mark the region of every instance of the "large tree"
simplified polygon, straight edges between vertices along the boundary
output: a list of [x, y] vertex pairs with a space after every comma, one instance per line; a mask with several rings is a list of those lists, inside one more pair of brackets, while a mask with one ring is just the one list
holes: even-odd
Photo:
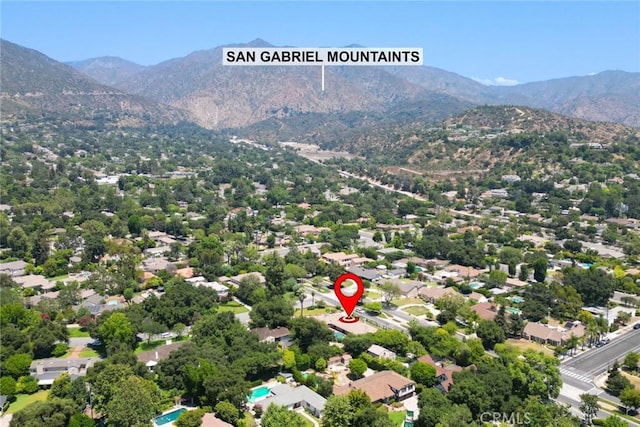
[[274, 404], [270, 404], [264, 413], [261, 420], [261, 425], [264, 427], [280, 427], [284, 426], [291, 427], [305, 427], [306, 423], [303, 417], [299, 414], [290, 410], [285, 407]]
[[584, 415], [586, 421], [589, 425], [599, 410], [598, 399], [597, 395], [594, 395], [585, 393], [580, 395], [580, 399], [581, 403], [579, 409]]
[[151, 419], [159, 412], [161, 399], [159, 390], [155, 384], [136, 376], [132, 376], [120, 382], [115, 388], [115, 391], [111, 399], [106, 406], [106, 411], [107, 425], [115, 427], [127, 427], [148, 426]]
[[63, 399], [55, 398], [45, 401], [37, 401], [14, 414], [9, 425], [11, 427], [67, 427], [72, 416], [81, 409], [71, 399]]
[[417, 362], [412, 365], [410, 370], [411, 374], [411, 378], [417, 383], [422, 385], [426, 387], [433, 387], [437, 382], [436, 375], [437, 373], [435, 367], [426, 363]]
[[321, 421], [321, 427], [342, 427], [351, 426], [354, 417], [354, 413], [351, 409], [350, 402], [346, 396], [334, 396], [336, 395], [328, 397]]
[[604, 306], [613, 295], [615, 284], [614, 277], [601, 269], [592, 267], [588, 269], [568, 268], [563, 270], [564, 284], [573, 286], [580, 295], [585, 305], [592, 306]]
[[133, 327], [124, 313], [117, 312], [110, 315], [98, 328], [98, 336], [106, 346], [110, 346], [115, 341], [125, 345], [132, 346], [135, 342], [135, 333]]
[[390, 306], [392, 300], [402, 295], [401, 291], [398, 285], [394, 283], [388, 281], [380, 284], [380, 290], [382, 291], [383, 299], [387, 307]]

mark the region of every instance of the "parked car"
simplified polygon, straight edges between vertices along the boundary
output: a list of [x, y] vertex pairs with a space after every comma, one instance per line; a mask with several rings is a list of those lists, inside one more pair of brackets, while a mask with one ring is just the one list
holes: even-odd
[[639, 322], [635, 324], [634, 323], [633, 329], [640, 329], [640, 322]]

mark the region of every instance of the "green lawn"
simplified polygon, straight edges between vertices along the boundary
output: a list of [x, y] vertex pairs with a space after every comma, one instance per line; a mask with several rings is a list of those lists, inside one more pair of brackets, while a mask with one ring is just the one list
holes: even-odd
[[230, 311], [236, 314], [248, 312], [249, 310], [248, 308], [236, 301], [230, 301], [223, 304], [219, 305], [218, 310], [218, 312], [223, 312]]
[[149, 344], [146, 340], [138, 343], [136, 349], [134, 350], [134, 354], [138, 354], [144, 352], [155, 349], [157, 347], [166, 343], [166, 340], [162, 339], [163, 340], [159, 340], [151, 341]]
[[391, 301], [391, 303], [399, 307], [406, 305], [413, 304], [424, 304], [423, 300], [419, 298], [402, 298], [398, 299], [395, 299]]
[[75, 338], [90, 337], [89, 332], [82, 329], [83, 328], [76, 327], [74, 328], [67, 328], [69, 333], [69, 337], [71, 338]]
[[[303, 316], [315, 316], [335, 312], [335, 309], [331, 307], [309, 309], [305, 307], [303, 311]], [[294, 317], [299, 317], [300, 315], [300, 310], [301, 309], [297, 308], [294, 313]]]
[[412, 307], [407, 307], [402, 310], [403, 311], [407, 313], [415, 316], [419, 316], [427, 314], [429, 311], [426, 307], [422, 306], [410, 306]]
[[7, 413], [14, 413], [24, 408], [30, 404], [37, 401], [45, 401], [49, 393], [49, 390], [43, 390], [31, 395], [21, 394], [16, 396], [16, 401], [10, 404]]
[[86, 348], [85, 349], [80, 352], [79, 352], [78, 356], [82, 358], [89, 357], [100, 357], [100, 354], [96, 351], [94, 349]]
[[388, 416], [393, 423], [397, 426], [402, 426], [406, 417], [406, 411], [393, 411], [388, 413]]

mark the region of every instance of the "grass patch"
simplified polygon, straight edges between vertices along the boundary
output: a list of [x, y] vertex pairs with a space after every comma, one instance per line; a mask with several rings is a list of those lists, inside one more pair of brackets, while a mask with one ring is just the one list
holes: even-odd
[[419, 298], [399, 298], [401, 299], [396, 299], [391, 301], [392, 304], [395, 305], [399, 307], [412, 304], [424, 304], [423, 300]]
[[426, 307], [422, 306], [410, 306], [412, 307], [407, 307], [402, 310], [403, 311], [409, 314], [416, 316], [420, 316], [428, 314], [430, 312]]
[[82, 358], [89, 357], [100, 357], [100, 355], [96, 350], [88, 348], [86, 348], [79, 352], [78, 356]]
[[79, 327], [75, 327], [73, 328], [67, 328], [69, 335], [70, 338], [81, 338], [90, 337], [90, 336], [89, 332]]
[[19, 411], [27, 406], [32, 403], [39, 401], [45, 401], [49, 393], [49, 390], [43, 390], [31, 395], [21, 394], [16, 396], [16, 401], [10, 404], [7, 413], [14, 413]]
[[631, 383], [633, 385], [637, 388], [640, 388], [640, 377], [638, 376], [636, 376], [624, 371], [621, 371], [622, 375], [628, 379]]
[[402, 426], [406, 417], [406, 411], [392, 411], [388, 413], [389, 420], [390, 419], [394, 425], [398, 426]]
[[597, 397], [600, 403], [601, 409], [609, 410], [609, 411], [614, 413], [620, 417], [634, 422], [640, 422], [640, 417], [627, 415], [626, 412], [625, 407], [617, 404], [601, 397]]
[[140, 342], [138, 343], [135, 350], [134, 349], [134, 354], [137, 354], [155, 349], [157, 347], [166, 343], [166, 340], [162, 339], [163, 340], [152, 340], [150, 343], [145, 340], [146, 341]]
[[225, 312], [230, 311], [236, 314], [248, 312], [249, 310], [248, 308], [236, 301], [230, 301], [225, 303], [218, 306], [218, 312]]
[[530, 349], [552, 356], [554, 351], [542, 345], [535, 342], [529, 341], [522, 339], [508, 339], [506, 343], [513, 345], [523, 351]]
[[[304, 308], [303, 312], [303, 316], [314, 316], [326, 314], [335, 312], [335, 309], [330, 307], [325, 307], [327, 308], [314, 308], [312, 309]], [[299, 317], [300, 315], [300, 308], [296, 309], [294, 313], [294, 317]]]

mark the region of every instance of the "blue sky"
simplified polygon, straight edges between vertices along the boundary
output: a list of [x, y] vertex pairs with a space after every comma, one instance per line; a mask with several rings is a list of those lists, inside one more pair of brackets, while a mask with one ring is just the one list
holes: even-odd
[[145, 65], [151, 65], [196, 51], [231, 43], [241, 43], [261, 38], [275, 45], [339, 47], [355, 43], [369, 47], [423, 47], [425, 65], [438, 67], [489, 83], [526, 82], [593, 73], [611, 69], [640, 72], [640, 1], [610, 2], [581, 1], [548, 2], [503, 1], [447, 2], [418, 1], [404, 2], [370, 1], [333, 2], [326, 1], [254, 2], [243, 1], [227, 2], [214, 1], [180, 2], [159, 1], [63, 2], [1, 1], [1, 38], [38, 50], [59, 61], [68, 61], [108, 55], [118, 56]]

